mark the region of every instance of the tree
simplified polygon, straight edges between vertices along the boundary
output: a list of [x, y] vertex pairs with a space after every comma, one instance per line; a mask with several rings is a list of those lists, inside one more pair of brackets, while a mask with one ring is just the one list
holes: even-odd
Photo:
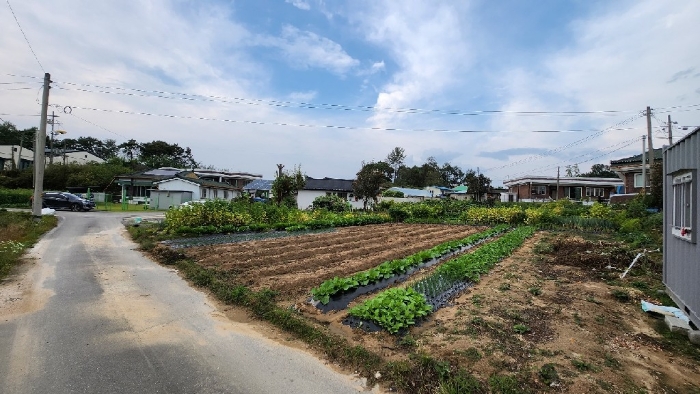
[[487, 192], [491, 185], [491, 179], [487, 177], [482, 174], [477, 175], [476, 171], [470, 169], [465, 173], [464, 183], [468, 188], [468, 193], [474, 193], [476, 201], [481, 201], [481, 197], [483, 193]]
[[603, 164], [595, 164], [591, 166], [591, 171], [587, 173], [583, 173], [577, 176], [584, 177], [591, 177], [612, 178], [618, 178], [618, 175], [610, 169], [610, 166]]
[[579, 176], [580, 172], [580, 171], [577, 164], [573, 164], [575, 165], [568, 165], [565, 167], [565, 171], [566, 177], [575, 177]]
[[356, 197], [362, 199], [364, 209], [367, 209], [367, 203], [372, 199], [376, 205], [382, 186], [392, 181], [391, 180], [380, 163], [371, 162], [366, 164], [363, 160], [361, 170], [357, 173], [355, 181], [353, 183], [353, 191]]
[[449, 187], [455, 187], [461, 184], [464, 180], [465, 174], [459, 166], [454, 166], [447, 162], [440, 168], [441, 177], [445, 185]]
[[400, 147], [396, 147], [387, 155], [386, 161], [391, 167], [393, 169], [392, 178], [391, 177], [392, 182], [395, 182], [397, 177], [399, 168], [402, 166], [404, 161], [406, 157], [404, 149]]
[[274, 197], [274, 200], [278, 206], [284, 204], [291, 207], [296, 206], [296, 196], [299, 190], [303, 188], [306, 182], [306, 177], [301, 171], [301, 167], [296, 165], [292, 172], [286, 171], [280, 171], [273, 182], [271, 187], [271, 191]]
[[135, 160], [140, 155], [141, 146], [136, 140], [131, 139], [126, 142], [117, 146], [123, 154], [125, 158], [131, 161]]
[[398, 176], [394, 183], [398, 185], [412, 187], [421, 189], [427, 186], [444, 186], [447, 184], [444, 180], [442, 174], [441, 169], [433, 157], [429, 157], [425, 163], [419, 167], [417, 166], [409, 167], [403, 166], [399, 169]]
[[197, 167], [198, 163], [194, 160], [190, 147], [183, 148], [176, 144], [170, 144], [164, 141], [159, 140], [141, 144], [140, 147], [139, 161], [152, 168], [164, 167], [187, 168], [192, 168]]

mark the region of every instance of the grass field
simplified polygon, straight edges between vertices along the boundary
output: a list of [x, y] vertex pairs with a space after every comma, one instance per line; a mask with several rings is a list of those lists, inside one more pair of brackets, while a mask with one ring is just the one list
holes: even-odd
[[25, 250], [33, 245], [38, 239], [42, 235], [57, 225], [57, 218], [54, 216], [43, 216], [39, 222], [35, 222], [30, 212], [11, 212], [6, 210], [0, 209], [0, 279], [4, 278], [19, 261]]

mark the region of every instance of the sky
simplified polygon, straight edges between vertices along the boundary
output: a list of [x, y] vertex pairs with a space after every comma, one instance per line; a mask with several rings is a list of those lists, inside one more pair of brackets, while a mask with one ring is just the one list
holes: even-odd
[[0, 118], [21, 128], [38, 127], [43, 73], [51, 73], [50, 106], [67, 138], [88, 137], [145, 142], [161, 140], [191, 148], [196, 160], [214, 168], [255, 173], [272, 180], [279, 162], [288, 170], [298, 165], [307, 176], [352, 179], [365, 162], [384, 160], [393, 147], [403, 147], [407, 165], [421, 165], [432, 155], [440, 165], [448, 162], [465, 170], [477, 168], [499, 186], [505, 180], [530, 175], [553, 175], [576, 163], [583, 173], [592, 165], [638, 154], [648, 127], [644, 110], [650, 105], [654, 148], [669, 143], [665, 129], [669, 114], [674, 124], [674, 141], [700, 124], [700, 2], [696, 0], [656, 1], [541, 0], [463, 1], [192, 0], [104, 1], [77, 0], [31, 1], [6, 0], [0, 7]]

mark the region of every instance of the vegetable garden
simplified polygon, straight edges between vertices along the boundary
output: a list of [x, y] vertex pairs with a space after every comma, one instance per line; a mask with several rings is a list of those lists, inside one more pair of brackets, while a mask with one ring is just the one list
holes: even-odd
[[[641, 248], [656, 249], [660, 244], [660, 214], [649, 214], [639, 200], [623, 208], [596, 204], [589, 208], [563, 201], [546, 204], [512, 204], [489, 207], [448, 200], [411, 204], [381, 204], [375, 212], [298, 211], [264, 205], [224, 204], [192, 210], [170, 210], [167, 223], [157, 228], [158, 237], [171, 239], [151, 250], [165, 262], [174, 265], [196, 285], [208, 287], [221, 301], [246, 307], [256, 317], [276, 325], [304, 341], [331, 361], [400, 392], [480, 393], [589, 392], [699, 392], [700, 379], [693, 371], [700, 361], [700, 350], [683, 347], [684, 340], [657, 326], [638, 310], [639, 298], [666, 305], [671, 300], [660, 296], [660, 253], [653, 252], [621, 281], [619, 274]], [[675, 367], [659, 373], [658, 365], [671, 365]], [[143, 227], [131, 229], [137, 235], [149, 231]]]

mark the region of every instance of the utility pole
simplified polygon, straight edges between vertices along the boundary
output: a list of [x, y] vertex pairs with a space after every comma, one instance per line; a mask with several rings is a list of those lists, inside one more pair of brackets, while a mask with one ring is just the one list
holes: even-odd
[[672, 127], [671, 116], [669, 113], [668, 118], [668, 134], [669, 146], [672, 145]]
[[556, 198], [554, 199], [558, 200], [558, 196], [560, 180], [560, 168], [558, 165], [557, 170], [557, 175], [556, 192]]
[[45, 148], [46, 130], [48, 106], [50, 83], [50, 73], [45, 73], [44, 79], [42, 101], [40, 129], [36, 135], [35, 142], [34, 167], [34, 188], [32, 213], [36, 220], [41, 217], [44, 172], [45, 166]]
[[642, 189], [645, 194], [646, 192], [646, 141], [647, 136], [642, 136]]
[[[647, 132], [648, 148], [649, 172], [651, 173], [652, 169], [654, 166], [654, 155], [652, 137], [651, 114], [651, 110], [649, 106], [647, 106], [646, 114], [647, 116], [647, 128], [648, 134]], [[644, 182], [646, 188], [646, 179], [645, 177]], [[652, 193], [651, 187], [651, 183], [649, 192]]]
[[55, 118], [60, 116], [55, 115], [53, 110], [52, 112], [51, 119], [50, 125], [51, 123], [51, 128], [50, 149], [50, 154], [49, 163], [53, 165], [54, 149], [54, 132]]

